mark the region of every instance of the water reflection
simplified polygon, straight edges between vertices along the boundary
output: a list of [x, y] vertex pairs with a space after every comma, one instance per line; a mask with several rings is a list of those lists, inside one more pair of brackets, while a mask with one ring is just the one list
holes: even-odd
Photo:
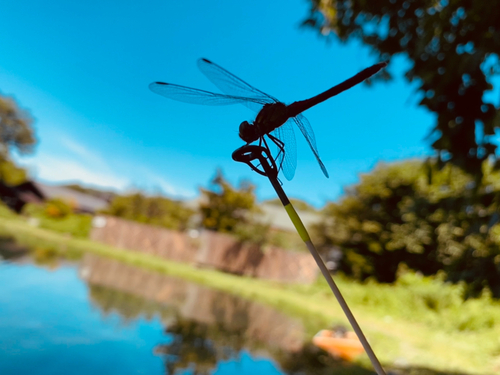
[[[47, 259], [37, 254], [49, 255], [51, 265], [56, 257], [50, 251], [34, 250], [35, 257], [27, 258], [27, 250], [6, 241], [0, 242], [0, 257], [9, 261], [0, 264], [0, 338], [0, 374], [39, 374], [42, 362], [46, 373], [60, 373], [85, 374], [90, 373], [123, 374], [209, 374], [244, 373], [304, 375], [362, 375], [375, 374], [370, 370], [335, 359], [308, 343], [302, 322], [263, 305], [194, 284], [108, 259], [86, 254], [78, 265], [78, 275], [87, 282], [87, 287], [76, 276], [74, 265], [55, 261], [59, 268], [47, 267]], [[422, 368], [408, 368], [394, 372], [401, 375], [453, 375]], [[43, 259], [44, 268], [34, 267]]]
[[197, 375], [212, 373], [222, 362], [232, 360], [239, 361], [246, 352], [257, 358], [269, 358], [277, 363], [276, 373], [301, 374], [372, 374], [373, 372], [330, 357], [307, 342], [303, 326], [301, 322], [264, 305], [178, 279], [159, 274], [111, 260], [86, 254], [81, 264], [80, 273], [90, 286], [90, 295], [92, 302], [100, 308], [105, 315], [117, 313], [129, 322], [141, 316], [151, 318], [158, 314], [166, 327], [165, 331], [170, 339], [166, 342], [156, 346], [154, 350], [155, 354], [162, 356], [167, 374], [178, 374], [186, 372]]
[[263, 305], [179, 279], [152, 272], [109, 259], [86, 255], [81, 262], [80, 273], [90, 287], [91, 300], [106, 313], [116, 312], [130, 320], [136, 318], [140, 315], [151, 316], [158, 313], [166, 325], [170, 326], [181, 321], [191, 321], [205, 325], [233, 343], [236, 350], [244, 348], [268, 346], [277, 349], [294, 352], [301, 350], [305, 339], [305, 333], [301, 321], [289, 317], [278, 311]]

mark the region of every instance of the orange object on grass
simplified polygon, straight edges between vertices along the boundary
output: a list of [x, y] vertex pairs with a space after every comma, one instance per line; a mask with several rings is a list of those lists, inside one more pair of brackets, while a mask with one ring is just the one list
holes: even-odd
[[320, 330], [313, 338], [313, 344], [328, 352], [330, 354], [335, 357], [339, 357], [346, 360], [351, 361], [365, 350], [354, 332], [346, 332], [345, 335], [339, 337], [335, 332], [328, 330]]

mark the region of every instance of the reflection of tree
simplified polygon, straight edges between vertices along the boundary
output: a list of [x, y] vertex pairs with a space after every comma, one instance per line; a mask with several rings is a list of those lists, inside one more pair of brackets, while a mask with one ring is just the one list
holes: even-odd
[[[244, 349], [251, 350], [262, 349], [263, 345], [245, 334], [249, 318], [245, 312], [246, 303], [240, 303], [236, 311], [232, 311], [231, 317], [237, 316], [241, 319], [227, 319], [227, 311], [212, 311], [217, 320], [212, 323], [206, 323], [179, 316], [175, 319], [175, 323], [168, 326], [165, 332], [173, 336], [173, 342], [158, 346], [155, 351], [161, 354], [165, 354], [165, 366], [168, 374], [175, 374], [187, 369], [191, 370], [193, 374], [199, 375], [209, 374], [215, 367], [218, 362], [236, 357], [240, 351]], [[214, 304], [214, 310], [218, 310], [216, 306], [224, 310], [225, 303]]]
[[300, 323], [269, 307], [231, 295], [177, 279], [163, 276], [111, 260], [93, 256], [86, 256], [81, 269], [83, 274], [90, 286], [90, 295], [92, 302], [102, 310], [104, 315], [119, 313], [127, 322], [141, 317], [148, 319], [159, 315], [163, 322], [169, 322], [165, 333], [172, 339], [154, 349], [156, 354], [164, 354], [165, 368], [169, 374], [178, 374], [185, 371], [195, 374], [209, 374], [222, 361], [237, 357], [242, 350], [276, 359], [292, 368], [302, 369], [315, 368], [308, 363], [313, 360], [308, 357], [305, 364], [298, 365], [299, 358], [291, 358], [297, 353], [302, 357], [303, 328]]
[[220, 351], [215, 343], [209, 339], [212, 330], [209, 325], [178, 318], [177, 322], [169, 326], [165, 331], [174, 337], [171, 343], [159, 346], [156, 350], [159, 353], [166, 355], [165, 360], [166, 373], [171, 375], [182, 372], [189, 368], [193, 375], [205, 375], [210, 373], [215, 367], [220, 358]]
[[[306, 344], [299, 352], [294, 353], [286, 352], [282, 352], [275, 357], [283, 371], [289, 375], [307, 375], [311, 374], [318, 375], [376, 375], [370, 366], [367, 368], [339, 359], [335, 359], [322, 350], [310, 344]], [[466, 373], [458, 372], [451, 372], [439, 371], [427, 368], [419, 367], [406, 367], [402, 368], [390, 367], [384, 365], [385, 369], [389, 375], [466, 375]]]
[[[165, 363], [166, 373], [170, 375], [180, 374], [187, 370], [194, 375], [204, 375], [212, 373], [219, 362], [237, 357], [243, 348], [252, 351], [256, 349], [255, 342], [251, 342], [238, 332], [220, 323], [210, 325], [178, 317], [175, 324], [169, 326], [165, 331], [174, 337], [171, 343], [158, 346], [155, 350], [156, 353], [165, 355]], [[282, 370], [287, 374], [294, 375], [304, 374], [327, 375], [372, 375], [373, 371], [357, 365], [333, 358], [320, 349], [308, 343], [299, 352], [289, 352], [275, 348], [269, 349], [270, 357], [277, 361]]]
[[282, 352], [277, 355], [276, 358], [284, 372], [291, 375], [300, 374], [331, 375], [372, 375], [373, 371], [367, 369], [347, 362], [340, 359], [335, 359], [322, 350], [309, 343], [305, 345], [299, 352], [292, 353], [288, 352]]
[[1, 235], [0, 238], [0, 259], [13, 260], [20, 258], [26, 255], [29, 251], [28, 249], [21, 246], [17, 245], [14, 238], [9, 236], [5, 236]]
[[150, 320], [154, 317], [159, 316], [164, 322], [172, 317], [173, 313], [172, 309], [165, 305], [154, 301], [145, 299], [131, 294], [102, 286], [96, 285], [89, 285], [90, 291], [90, 298], [92, 302], [100, 308], [104, 315], [115, 313], [119, 314], [127, 323], [140, 317]]
[[27, 247], [16, 242], [15, 238], [8, 236], [4, 236], [0, 235], [0, 259], [4, 259], [12, 261], [19, 260], [24, 260], [28, 259], [33, 262], [38, 266], [54, 269], [58, 267], [60, 263], [61, 257], [60, 251], [53, 247], [49, 246], [39, 245], [40, 246]]

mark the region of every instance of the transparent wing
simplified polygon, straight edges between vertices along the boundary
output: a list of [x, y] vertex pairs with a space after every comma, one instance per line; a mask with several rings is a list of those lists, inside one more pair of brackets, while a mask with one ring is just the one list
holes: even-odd
[[260, 110], [264, 104], [269, 102], [256, 98], [241, 97], [229, 95], [219, 94], [203, 90], [172, 84], [160, 82], [156, 82], [149, 85], [150, 90], [158, 94], [171, 99], [192, 104], [215, 105], [220, 105], [243, 104], [248, 106], [250, 105], [254, 106]]
[[[223, 92], [232, 96], [239, 97], [248, 97], [250, 100], [242, 104], [256, 111], [260, 111], [261, 107], [256, 107], [255, 103], [273, 103], [280, 102], [276, 98], [271, 96], [252, 86], [234, 75], [218, 65], [206, 59], [198, 59], [198, 66], [202, 73]], [[283, 143], [283, 151], [278, 147], [275, 154], [277, 166], [282, 169], [283, 174], [287, 180], [292, 180], [294, 176], [297, 162], [296, 143], [294, 131], [292, 123], [294, 119], [290, 119], [284, 124], [270, 133]]]
[[276, 163], [278, 167], [282, 169], [283, 174], [288, 181], [292, 180], [294, 176], [297, 164], [296, 141], [293, 126], [293, 119], [290, 119], [286, 122], [280, 127], [272, 131], [271, 134], [282, 142], [284, 143], [284, 153], [277, 150], [277, 154]]
[[319, 156], [319, 155], [313, 130], [309, 122], [306, 117], [300, 114], [292, 119], [301, 131], [310, 147], [318, 162], [324, 174], [328, 179], [329, 175], [326, 169]]
[[198, 60], [198, 66], [201, 72], [215, 85], [223, 92], [231, 96], [242, 97], [246, 97], [254, 100], [249, 100], [248, 102], [243, 104], [255, 111], [260, 111], [261, 107], [256, 107], [254, 99], [259, 103], [263, 102], [268, 103], [278, 102], [277, 99], [255, 88], [218, 65], [206, 59], [203, 58]]

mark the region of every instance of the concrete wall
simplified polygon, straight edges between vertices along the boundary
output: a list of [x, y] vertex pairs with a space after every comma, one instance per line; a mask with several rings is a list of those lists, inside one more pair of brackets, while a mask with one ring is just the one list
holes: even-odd
[[208, 231], [192, 231], [184, 233], [129, 221], [113, 217], [96, 217], [94, 221], [94, 227], [91, 232], [90, 239], [117, 247], [138, 251], [175, 261], [188, 263], [204, 267], [208, 267], [231, 273], [284, 282], [310, 283], [314, 281], [318, 272], [317, 267], [310, 253], [293, 252], [274, 247], [268, 247], [261, 249], [255, 245], [240, 242], [230, 235]]

